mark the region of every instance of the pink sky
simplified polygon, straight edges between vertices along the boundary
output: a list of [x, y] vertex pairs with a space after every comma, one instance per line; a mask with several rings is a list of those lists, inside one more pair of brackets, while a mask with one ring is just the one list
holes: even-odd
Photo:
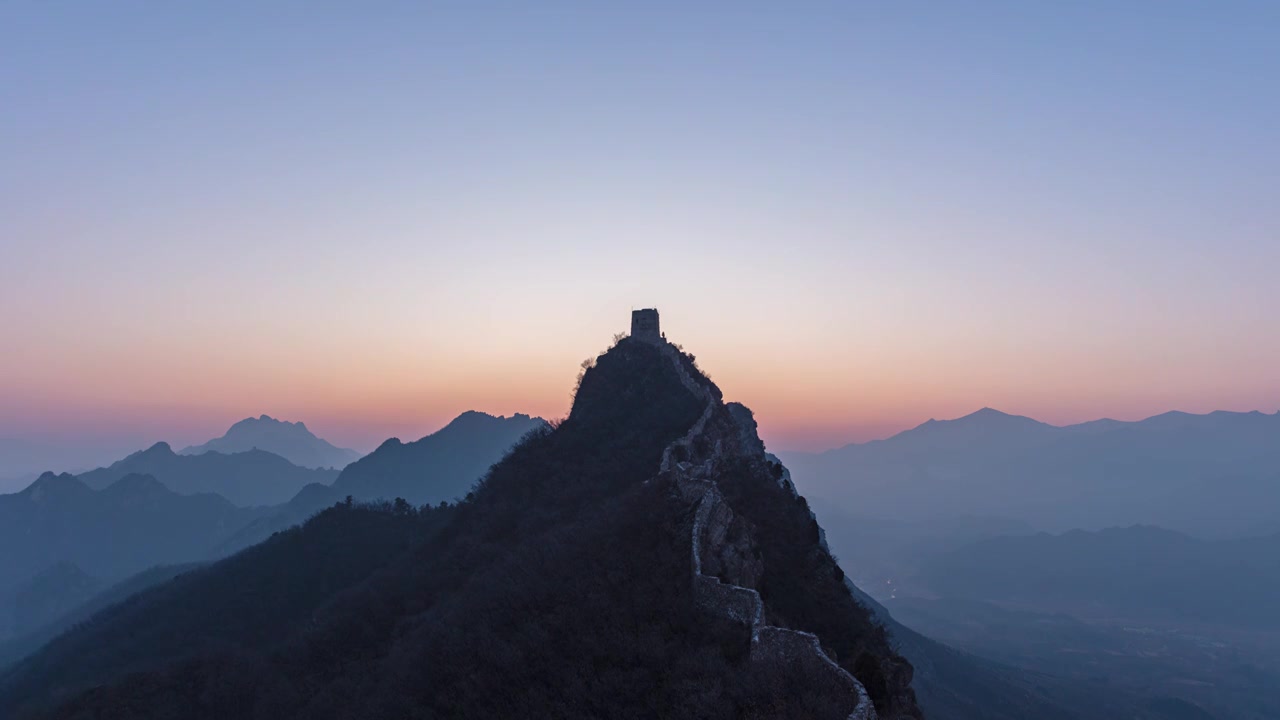
[[[76, 361], [24, 364], [25, 375], [7, 385], [1, 435], [65, 440], [125, 438], [141, 444], [163, 439], [178, 447], [208, 440], [240, 418], [266, 413], [282, 419], [305, 421], [313, 431], [338, 444], [368, 450], [390, 436], [416, 440], [468, 408], [502, 415], [521, 412], [552, 418], [565, 415], [578, 362], [606, 346], [613, 332], [626, 329], [629, 305], [613, 312], [592, 314], [580, 323], [559, 323], [552, 317], [491, 323], [478, 346], [467, 345], [470, 335], [424, 331], [404, 338], [368, 336], [344, 339], [362, 352], [343, 351], [336, 340], [317, 348], [264, 339], [252, 354], [245, 335], [230, 344], [243, 350], [233, 353], [211, 349], [199, 334], [170, 335], [148, 352], [108, 344], [98, 347], [86, 364], [74, 346], [86, 338], [69, 339], [64, 355]], [[913, 337], [891, 346], [884, 339], [866, 335], [865, 345], [880, 344], [876, 352], [860, 350], [856, 333], [821, 345], [822, 333], [806, 339], [797, 323], [778, 324], [776, 333], [758, 334], [742, 318], [719, 323], [676, 310], [663, 314], [667, 335], [693, 352], [730, 399], [744, 402], [756, 412], [766, 442], [774, 449], [820, 449], [886, 436], [929, 419], [958, 417], [987, 405], [1060, 425], [1104, 417], [1135, 420], [1172, 409], [1204, 413], [1215, 409], [1275, 411], [1280, 405], [1280, 387], [1257, 383], [1269, 377], [1247, 354], [1235, 353], [1231, 365], [1217, 348], [1160, 363], [1132, 344], [1099, 354], [1095, 348], [1038, 347], [1029, 338], [1017, 354], [995, 343], [955, 343], [942, 355]]]

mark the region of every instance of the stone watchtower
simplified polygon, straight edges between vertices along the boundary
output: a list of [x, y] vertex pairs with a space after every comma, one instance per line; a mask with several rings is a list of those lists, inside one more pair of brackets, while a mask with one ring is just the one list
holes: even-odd
[[641, 309], [632, 311], [631, 329], [630, 336], [635, 339], [655, 343], [663, 342], [659, 324], [659, 312], [655, 309]]

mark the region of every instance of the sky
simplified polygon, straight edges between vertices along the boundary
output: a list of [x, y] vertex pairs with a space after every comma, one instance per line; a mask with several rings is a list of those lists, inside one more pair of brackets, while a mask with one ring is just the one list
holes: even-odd
[[419, 438], [463, 410], [565, 416], [580, 362], [604, 349], [637, 307], [659, 307], [667, 336], [691, 351], [728, 396], [754, 408], [771, 449], [812, 449], [843, 445], [989, 406], [1059, 424], [1104, 417], [1136, 419], [1168, 410], [1280, 410], [1280, 132], [1280, 7], [1274, 3], [1188, 2], [494, 3], [294, 2], [14, 2], [0, 4], [0, 438], [129, 446], [202, 442], [246, 415], [302, 420], [331, 441], [367, 451], [386, 437]]

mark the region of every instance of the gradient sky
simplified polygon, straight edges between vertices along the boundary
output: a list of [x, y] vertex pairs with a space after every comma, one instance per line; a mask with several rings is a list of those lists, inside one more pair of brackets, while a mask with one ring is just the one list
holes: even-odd
[[636, 307], [659, 306], [667, 336], [689, 348], [729, 396], [754, 408], [772, 448], [829, 447], [989, 406], [1057, 423], [1183, 411], [1280, 409], [1280, 4], [1208, 2], [950, 3], [636, 3], [626, 11], [611, 3], [51, 2], [0, 3], [0, 437], [187, 444], [219, 434], [236, 418], [263, 413], [302, 421], [332, 441], [366, 450], [391, 434], [416, 439], [464, 409], [563, 416], [580, 361], [605, 347]]

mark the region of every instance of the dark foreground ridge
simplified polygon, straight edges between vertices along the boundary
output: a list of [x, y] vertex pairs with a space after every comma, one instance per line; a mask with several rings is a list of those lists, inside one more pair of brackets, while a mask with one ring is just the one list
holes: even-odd
[[[68, 633], [0, 676], [0, 717], [97, 718], [255, 718], [458, 717], [918, 718], [909, 665], [890, 646], [884, 631], [852, 595], [807, 505], [760, 443], [748, 409], [721, 401], [721, 393], [679, 349], [653, 336], [620, 341], [584, 372], [569, 418], [530, 433], [458, 505], [414, 508], [405, 503], [330, 508], [304, 527], [136, 596]], [[343, 573], [326, 571], [328, 555], [340, 551]], [[269, 582], [287, 567], [291, 582]]]

